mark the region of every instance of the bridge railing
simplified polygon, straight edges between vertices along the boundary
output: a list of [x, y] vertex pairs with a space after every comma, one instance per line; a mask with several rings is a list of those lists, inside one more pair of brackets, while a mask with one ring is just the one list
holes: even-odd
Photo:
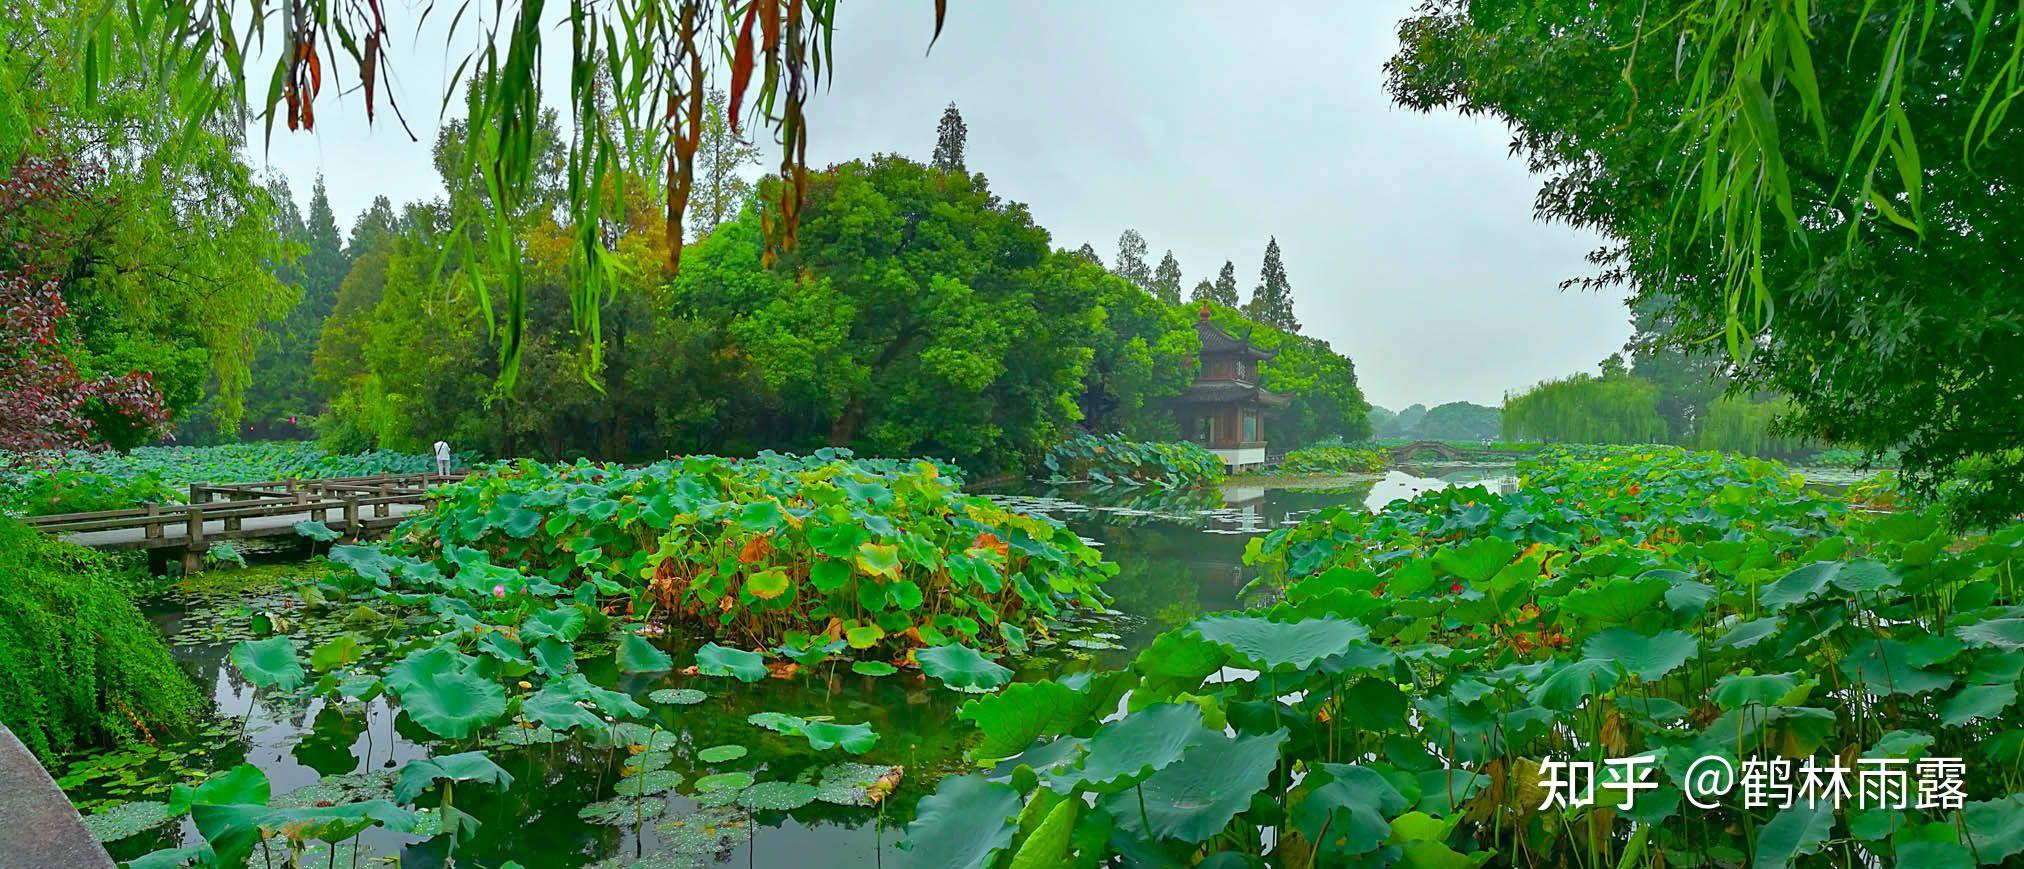
[[[189, 505], [151, 504], [135, 508], [29, 517], [22, 521], [47, 533], [67, 535], [139, 529], [140, 540], [100, 544], [114, 548], [151, 548], [173, 544], [201, 550], [209, 536], [243, 537], [245, 520], [306, 515], [350, 536], [397, 521], [392, 508], [399, 505], [421, 505], [426, 499], [428, 485], [459, 481], [464, 475], [416, 474], [317, 480], [295, 480], [237, 484], [192, 484]], [[210, 535], [205, 525], [219, 523], [219, 534]]]

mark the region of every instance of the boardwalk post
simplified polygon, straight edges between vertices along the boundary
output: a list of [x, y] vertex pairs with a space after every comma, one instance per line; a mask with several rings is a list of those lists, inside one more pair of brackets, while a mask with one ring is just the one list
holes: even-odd
[[185, 576], [193, 575], [202, 570], [203, 556], [208, 547], [204, 532], [204, 517], [202, 507], [189, 507], [186, 518], [185, 547], [183, 555], [183, 571]]
[[344, 522], [347, 533], [354, 539], [360, 538], [362, 530], [360, 525], [359, 504], [358, 498], [354, 495], [347, 495], [344, 499]]
[[147, 523], [144, 527], [144, 539], [160, 539], [163, 534], [160, 517], [160, 503], [150, 502], [146, 505], [147, 515]]

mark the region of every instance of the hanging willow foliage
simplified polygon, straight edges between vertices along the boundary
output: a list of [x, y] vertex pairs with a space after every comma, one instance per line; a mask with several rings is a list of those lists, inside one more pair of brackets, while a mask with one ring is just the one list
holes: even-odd
[[[2003, 124], [2023, 89], [2019, 63], [2024, 60], [2024, 5], [2012, 0], [1860, 0], [1860, 22], [1847, 46], [1819, 45], [1810, 21], [1826, 7], [1853, 7], [1828, 0], [1701, 0], [1686, 4], [1661, 21], [1640, 21], [1625, 65], [1624, 82], [1632, 85], [1640, 51], [1665, 50], [1679, 63], [1692, 57], [1690, 97], [1680, 123], [1682, 142], [1673, 220], [1695, 234], [1705, 233], [1719, 249], [1728, 308], [1726, 339], [1732, 357], [1746, 357], [1753, 336], [1773, 319], [1776, 303], [1763, 274], [1767, 206], [1795, 236], [1813, 219], [1812, 206], [1849, 216], [1847, 245], [1854, 247], [1865, 225], [1879, 217], [1923, 239], [1929, 222], [1922, 205], [1925, 173], [1916, 131], [1906, 112], [1908, 90], [1949, 93], [1975, 102], [1961, 157], [1968, 166]], [[1850, 141], [1830, 141], [1815, 52], [1846, 52], [1843, 66], [1853, 62], [1857, 41], [1883, 39], [1874, 88]], [[1808, 205], [1796, 205], [1785, 161], [1791, 131], [1780, 130], [1775, 101], [1796, 99], [1809, 131], [1830, 154], [1843, 147], [1842, 168], [1830, 197]], [[1945, 31], [1965, 32], [1972, 47], [1963, 65], [1921, 63], [1928, 42]], [[1991, 56], [1990, 49], [2007, 41], [2007, 52]]]
[[[183, 117], [193, 125], [225, 108], [215, 104], [216, 80], [225, 79], [243, 96], [248, 71], [245, 46], [279, 44], [262, 112], [269, 137], [278, 119], [291, 130], [315, 129], [317, 103], [341, 58], [355, 76], [370, 123], [383, 100], [407, 128], [399, 106], [378, 85], [390, 76], [389, 33], [415, 31], [432, 16], [450, 16], [448, 44], [468, 46], [444, 91], [443, 112], [466, 82], [474, 84], [467, 106], [472, 145], [464, 150], [465, 172], [482, 178], [488, 201], [482, 243], [458, 226], [462, 270], [500, 344], [502, 389], [510, 390], [517, 374], [525, 300], [517, 229], [535, 179], [535, 136], [541, 109], [540, 61], [545, 25], [567, 22], [572, 63], [568, 86], [575, 131], [568, 148], [568, 213], [578, 236], [571, 314], [588, 347], [590, 371], [600, 366], [599, 314], [619, 265], [610, 253], [607, 217], [616, 212], [633, 167], [660, 164], [670, 269], [680, 266], [684, 214], [693, 182], [693, 160], [702, 134], [707, 77], [717, 68], [730, 78], [728, 116], [735, 132], [753, 115], [774, 131], [781, 148], [781, 194], [767, 218], [768, 257], [793, 246], [806, 182], [806, 109], [814, 87], [829, 71], [837, 0], [566, 0], [567, 8], [550, 13], [545, 0], [505, 0], [475, 5], [469, 0], [427, 0], [391, 29], [389, 0], [100, 0], [92, 14], [82, 15], [72, 42], [82, 63], [87, 100], [108, 82], [139, 75], [172, 85]], [[947, 0], [932, 0], [936, 38], [945, 18]]]

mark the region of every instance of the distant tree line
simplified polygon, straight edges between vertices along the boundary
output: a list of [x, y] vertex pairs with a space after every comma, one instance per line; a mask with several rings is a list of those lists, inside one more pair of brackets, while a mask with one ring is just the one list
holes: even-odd
[[[481, 232], [482, 184], [449, 171], [464, 143], [460, 124], [446, 126], [436, 146], [448, 196], [399, 208], [389, 231], [344, 249], [350, 263], [315, 341], [309, 384], [323, 399], [315, 428], [331, 449], [413, 448], [437, 438], [494, 455], [637, 458], [692, 452], [739, 453], [845, 445], [876, 455], [934, 455], [981, 469], [1018, 465], [1079, 428], [1163, 439], [1178, 436], [1166, 399], [1189, 387], [1196, 365], [1198, 304], [1180, 301], [1177, 262], [1120, 276], [1089, 249], [1057, 250], [1024, 206], [995, 195], [984, 175], [964, 166], [966, 128], [952, 106], [938, 126], [933, 166], [884, 155], [811, 173], [796, 247], [768, 262], [764, 224], [777, 193], [763, 180], [721, 224], [702, 221], [675, 277], [666, 273], [663, 228], [650, 179], [640, 179], [611, 232], [625, 268], [602, 310], [598, 358], [591, 364], [567, 305], [573, 231], [555, 219], [567, 180], [558, 169], [539, 179], [521, 220], [528, 311], [518, 388], [505, 392], [494, 384], [499, 362], [483, 311], [467, 297], [473, 279], [442, 251]], [[1294, 399], [1272, 430], [1286, 444], [1368, 434], [1367, 409], [1351, 362], [1324, 342], [1264, 323], [1212, 300], [1212, 315], [1225, 328], [1279, 353], [1260, 368], [1262, 384]], [[557, 135], [550, 117], [537, 139], [550, 144]]]
[[1500, 409], [1459, 401], [1442, 404], [1430, 409], [1422, 404], [1414, 404], [1396, 412], [1380, 407], [1371, 407], [1370, 418], [1374, 438], [1384, 440], [1484, 441], [1498, 439], [1502, 430]]

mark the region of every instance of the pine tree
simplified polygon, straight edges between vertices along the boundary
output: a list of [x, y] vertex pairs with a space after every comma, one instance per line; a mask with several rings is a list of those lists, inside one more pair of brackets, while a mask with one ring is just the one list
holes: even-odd
[[268, 323], [250, 366], [254, 377], [245, 394], [245, 419], [257, 437], [300, 436], [306, 432], [309, 416], [322, 412], [325, 397], [316, 389], [311, 376], [311, 359], [319, 334], [335, 303], [339, 287], [350, 268], [354, 252], [347, 251], [321, 176], [316, 181], [306, 215], [297, 209], [285, 180], [270, 184], [269, 192], [276, 205], [276, 234], [297, 246], [300, 256], [293, 261], [273, 265], [274, 276], [299, 290], [297, 302], [282, 319]]
[[1234, 263], [1226, 260], [1214, 283], [1214, 293], [1210, 298], [1214, 301], [1233, 308], [1237, 307], [1240, 303], [1234, 271]]
[[951, 102], [946, 108], [938, 126], [938, 136], [931, 164], [936, 169], [949, 172], [964, 172], [967, 128], [955, 104]]
[[1189, 300], [1191, 304], [1215, 300], [1215, 288], [1208, 278], [1204, 278], [1199, 280], [1190, 293]]
[[1144, 239], [1136, 230], [1128, 229], [1121, 234], [1118, 244], [1118, 251], [1111, 269], [1113, 274], [1137, 286], [1150, 292], [1151, 272], [1145, 261], [1148, 248]]
[[1274, 236], [1268, 244], [1261, 267], [1259, 283], [1254, 289], [1252, 299], [1246, 307], [1246, 313], [1251, 319], [1287, 332], [1298, 332], [1299, 324], [1293, 313], [1290, 283], [1283, 266], [1280, 249]]
[[353, 260], [364, 253], [388, 243], [399, 230], [399, 219], [388, 196], [378, 194], [367, 209], [358, 216], [350, 232], [346, 253]]
[[752, 196], [753, 186], [741, 173], [746, 166], [759, 164], [760, 147], [741, 139], [730, 128], [727, 118], [728, 99], [722, 91], [713, 89], [707, 93], [702, 135], [695, 157], [695, 181], [684, 224], [694, 239], [702, 239], [717, 226], [735, 218]]
[[1156, 297], [1171, 304], [1177, 304], [1180, 300], [1182, 274], [1180, 267], [1171, 250], [1167, 250], [1153, 275], [1151, 290]]
[[1075, 253], [1084, 260], [1099, 267], [1104, 267], [1104, 264], [1096, 250], [1089, 244], [1085, 242]]

